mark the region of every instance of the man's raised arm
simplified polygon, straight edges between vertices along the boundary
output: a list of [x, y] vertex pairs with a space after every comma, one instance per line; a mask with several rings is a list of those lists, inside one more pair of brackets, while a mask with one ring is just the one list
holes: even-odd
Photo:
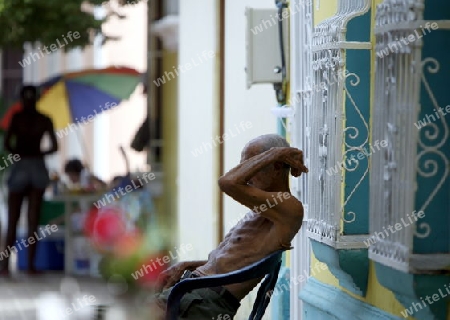
[[[270, 165], [274, 165], [278, 170], [286, 164], [290, 166], [292, 175], [296, 177], [300, 176], [302, 172], [309, 172], [303, 163], [303, 154], [301, 150], [289, 147], [279, 147], [270, 149], [242, 162], [219, 179], [219, 185], [221, 190], [240, 203], [253, 210], [255, 207], [259, 207], [267, 203], [267, 201], [277, 196], [279, 192], [268, 192], [252, 186], [248, 184], [249, 180], [253, 177], [260, 171]], [[273, 210], [267, 209], [262, 215], [273, 221], [279, 221], [283, 218]], [[287, 203], [292, 202], [293, 198], [291, 198], [291, 202], [287, 200], [277, 206], [278, 211], [284, 211], [283, 207], [292, 207]]]

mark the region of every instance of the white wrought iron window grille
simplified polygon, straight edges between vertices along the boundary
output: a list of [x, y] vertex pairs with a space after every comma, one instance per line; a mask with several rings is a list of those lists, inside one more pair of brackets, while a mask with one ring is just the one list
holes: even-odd
[[[306, 98], [310, 92], [311, 98], [311, 105], [308, 118], [310, 123], [309, 150], [309, 159], [319, 159], [310, 163], [308, 178], [308, 214], [307, 233], [310, 238], [339, 249], [365, 248], [364, 241], [369, 235], [343, 235], [343, 222], [350, 222], [359, 214], [368, 215], [368, 212], [350, 212], [344, 208], [354, 194], [353, 190], [346, 197], [343, 189], [345, 171], [356, 169], [344, 166], [340, 167], [347, 159], [348, 152], [362, 149], [369, 138], [369, 125], [362, 116], [364, 132], [355, 127], [344, 128], [345, 112], [345, 98], [352, 102], [352, 97], [347, 88], [347, 84], [358, 87], [359, 81], [358, 75], [346, 72], [346, 49], [371, 50], [371, 42], [346, 41], [347, 25], [351, 20], [368, 12], [371, 6], [371, 0], [339, 0], [336, 14], [332, 17], [323, 21], [314, 28], [312, 38], [312, 77], [307, 80], [306, 89], [301, 92]], [[364, 134], [365, 140], [361, 145], [351, 146], [346, 144], [345, 135], [355, 138], [360, 135]], [[368, 168], [363, 172], [360, 182], [364, 179], [368, 176]], [[331, 168], [335, 168], [340, 166], [335, 174], [329, 174]], [[353, 102], [354, 109], [359, 112], [358, 106]], [[359, 188], [359, 182], [354, 188]]]
[[[438, 24], [440, 30], [450, 29], [450, 21], [423, 21], [424, 0], [412, 1], [386, 0], [377, 7], [375, 32], [376, 40], [376, 66], [375, 101], [372, 131], [373, 139], [385, 139], [389, 143], [384, 153], [374, 154], [372, 158], [370, 212], [370, 220], [369, 257], [373, 260], [396, 269], [408, 272], [415, 272], [444, 269], [450, 265], [450, 253], [430, 254], [414, 254], [414, 239], [423, 239], [429, 237], [432, 230], [427, 222], [421, 222], [420, 218], [430, 213], [426, 210], [449, 177], [449, 159], [443, 151], [443, 147], [447, 146], [449, 133], [448, 123], [442, 118], [425, 126], [423, 134], [414, 125], [422, 108], [437, 109], [441, 107], [428, 80], [440, 72], [440, 63], [432, 57], [422, 58], [423, 37], [416, 37], [415, 41], [404, 41], [409, 37], [428, 28], [434, 23]], [[437, 177], [438, 182], [432, 190], [427, 190], [423, 201], [417, 206], [418, 177], [427, 178]], [[421, 95], [427, 95], [432, 104], [432, 108], [420, 104]], [[399, 225], [398, 229], [391, 230], [394, 225]]]

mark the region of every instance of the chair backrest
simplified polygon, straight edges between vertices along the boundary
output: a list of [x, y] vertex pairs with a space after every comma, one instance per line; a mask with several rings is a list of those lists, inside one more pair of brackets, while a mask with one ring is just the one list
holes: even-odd
[[274, 289], [277, 282], [279, 272], [281, 265], [281, 255], [280, 259], [273, 270], [267, 274], [263, 282], [262, 282], [258, 291], [256, 299], [254, 303], [252, 312], [249, 317], [249, 320], [261, 320], [269, 303]]
[[167, 301], [167, 307], [166, 320], [174, 320], [178, 319], [178, 315], [180, 302], [185, 293], [196, 289], [221, 286], [227, 285], [235, 283], [239, 283], [258, 278], [264, 278], [259, 289], [249, 320], [260, 320], [264, 314], [271, 297], [271, 293], [274, 288], [278, 278], [278, 274], [280, 269], [283, 250], [279, 250], [264, 258], [259, 261], [241, 269], [225, 274], [196, 278], [189, 278], [181, 281], [173, 287]]

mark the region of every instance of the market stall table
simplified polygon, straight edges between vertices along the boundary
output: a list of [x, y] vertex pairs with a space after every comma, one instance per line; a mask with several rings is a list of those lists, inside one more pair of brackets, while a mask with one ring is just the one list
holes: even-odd
[[73, 212], [73, 208], [75, 203], [81, 210], [86, 210], [91, 207], [94, 202], [99, 200], [103, 195], [103, 193], [66, 193], [54, 196], [48, 200], [58, 202], [63, 202], [65, 206], [64, 215], [65, 230], [65, 234], [64, 239], [65, 239], [64, 262], [64, 270], [66, 275], [70, 275], [73, 274], [74, 268], [74, 263], [73, 244], [74, 234], [72, 226], [71, 216]]

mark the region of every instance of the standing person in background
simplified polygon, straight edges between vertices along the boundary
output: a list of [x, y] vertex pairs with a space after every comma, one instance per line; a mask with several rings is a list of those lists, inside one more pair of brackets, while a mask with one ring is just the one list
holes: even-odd
[[[21, 91], [20, 96], [22, 104], [22, 110], [14, 115], [5, 136], [4, 147], [7, 151], [20, 156], [20, 160], [12, 165], [8, 182], [8, 227], [4, 253], [8, 253], [7, 257], [0, 261], [0, 274], [9, 275], [9, 257], [16, 240], [16, 229], [20, 216], [23, 200], [27, 196], [28, 204], [28, 238], [33, 238], [39, 224], [41, 207], [45, 190], [49, 183], [49, 174], [45, 164], [44, 157], [58, 151], [58, 146], [53, 124], [50, 118], [37, 111], [36, 106], [38, 95], [36, 86], [24, 86]], [[28, 271], [31, 275], [36, 273], [35, 265], [36, 241], [30, 241], [28, 245]], [[41, 143], [45, 134], [49, 135], [51, 143], [50, 149], [41, 151]]]

